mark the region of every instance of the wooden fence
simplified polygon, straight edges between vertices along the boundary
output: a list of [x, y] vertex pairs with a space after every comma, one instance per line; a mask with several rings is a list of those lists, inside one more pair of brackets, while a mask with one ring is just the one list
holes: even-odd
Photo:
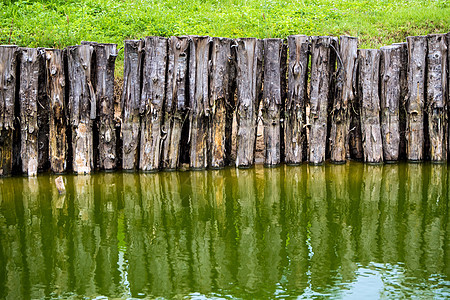
[[174, 170], [186, 164], [192, 169], [221, 168], [231, 164], [242, 169], [254, 165], [258, 122], [262, 121], [264, 129], [264, 162], [267, 167], [284, 163], [294, 165], [304, 163], [321, 164], [328, 160], [334, 163], [344, 163], [350, 159], [372, 163], [393, 162], [401, 160], [447, 162], [450, 139], [447, 117], [449, 76], [448, 71], [450, 33], [408, 37], [406, 42], [374, 49], [358, 49], [357, 37], [342, 37], [293, 35], [286, 39], [214, 38], [205, 36], [155, 37], [125, 41], [122, 97], [115, 97], [114, 74], [117, 45], [87, 42], [61, 50], [39, 48], [35, 49], [6, 45], [0, 46], [0, 176], [22, 173], [32, 176], [41, 171], [87, 173], [97, 170], [140, 170], [145, 171]]

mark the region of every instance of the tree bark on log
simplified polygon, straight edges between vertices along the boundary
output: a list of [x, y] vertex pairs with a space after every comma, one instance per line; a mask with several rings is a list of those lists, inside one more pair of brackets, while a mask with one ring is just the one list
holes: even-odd
[[209, 62], [210, 44], [211, 38], [207, 36], [190, 36], [190, 43], [189, 70], [189, 106], [190, 112], [189, 116], [190, 128], [189, 132], [190, 150], [190, 168], [195, 170], [207, 168], [208, 164], [207, 156], [208, 150], [208, 137], [211, 118], [211, 105], [209, 95]]
[[68, 145], [66, 132], [67, 130], [66, 91], [66, 86], [64, 68], [64, 55], [63, 50], [53, 49], [45, 49], [47, 76], [47, 93], [50, 99], [49, 112], [49, 151], [50, 167], [51, 171], [58, 174], [66, 172], [67, 168], [67, 153]]
[[415, 37], [407, 37], [408, 49], [408, 99], [406, 104], [407, 116], [407, 130], [406, 134], [407, 146], [407, 159], [410, 161], [422, 161], [424, 157], [424, 130], [425, 80], [427, 45], [427, 40], [426, 36], [419, 36]]
[[162, 141], [163, 109], [165, 92], [166, 74], [167, 58], [168, 42], [167, 38], [159, 37], [146, 37], [145, 40], [142, 86], [142, 90], [140, 107], [141, 121], [140, 165], [140, 169], [144, 171], [158, 171], [160, 164]]
[[38, 169], [38, 134], [39, 130], [38, 125], [38, 87], [40, 68], [40, 51], [35, 48], [21, 48], [20, 57], [20, 82], [19, 91], [20, 113], [21, 143], [21, 148], [22, 172], [30, 176], [36, 176]]
[[230, 115], [229, 110], [232, 110], [233, 106], [229, 101], [233, 101], [230, 96], [230, 90], [231, 86], [230, 81], [233, 80], [231, 71], [233, 60], [231, 49], [232, 40], [227, 38], [213, 38], [212, 42], [211, 61], [210, 91], [211, 115], [211, 130], [209, 143], [210, 147], [209, 156], [209, 164], [211, 168], [217, 169], [225, 167], [228, 161], [231, 150], [231, 144], [229, 139], [227, 139], [227, 133], [232, 131], [229, 123]]
[[262, 66], [263, 56], [263, 45], [262, 41], [255, 38], [241, 38], [236, 40], [237, 44], [237, 105], [236, 109], [237, 131], [237, 144], [236, 167], [243, 168], [251, 167], [254, 163], [255, 156], [256, 130], [258, 117], [259, 101], [262, 84], [263, 72]]
[[189, 38], [185, 36], [183, 37], [171, 37], [168, 42], [168, 64], [167, 73], [166, 100], [164, 106], [164, 120], [162, 130], [163, 136], [163, 140], [161, 164], [161, 168], [167, 170], [173, 170], [179, 167], [180, 161], [180, 156], [181, 136], [187, 113], [186, 89], [187, 81], [187, 64], [189, 44]]
[[37, 124], [39, 129], [38, 134], [38, 172], [44, 172], [48, 171], [50, 167], [49, 146], [49, 113], [50, 105], [49, 96], [47, 92], [47, 78], [46, 69], [45, 48], [39, 48], [39, 66], [38, 89], [38, 93], [37, 120]]
[[93, 47], [89, 45], [81, 45], [68, 47], [68, 62], [69, 84], [69, 117], [72, 133], [73, 171], [78, 174], [88, 174], [94, 169], [94, 158], [93, 153], [94, 149], [93, 140], [93, 123], [96, 117], [96, 97], [91, 80]]
[[133, 170], [137, 168], [139, 156], [138, 149], [139, 143], [140, 121], [139, 111], [140, 107], [141, 76], [142, 62], [142, 50], [144, 45], [142, 40], [125, 40], [124, 67], [124, 76], [123, 89], [121, 101], [122, 113], [122, 125], [121, 129], [122, 145], [122, 168], [125, 170]]
[[426, 100], [426, 110], [428, 114], [428, 134], [430, 146], [429, 153], [430, 160], [434, 162], [442, 162], [447, 160], [447, 136], [448, 132], [447, 123], [447, 65], [447, 45], [446, 38], [444, 34], [427, 35], [428, 47], [427, 57]]
[[264, 166], [277, 166], [282, 162], [283, 158], [282, 146], [283, 144], [283, 133], [282, 118], [284, 111], [284, 104], [286, 92], [285, 80], [282, 79], [286, 77], [286, 47], [282, 39], [272, 39], [268, 38], [264, 40], [264, 74], [267, 74], [264, 78], [263, 101], [263, 105], [262, 109], [264, 129], [265, 159]]
[[342, 36], [340, 38], [338, 68], [336, 82], [336, 91], [331, 114], [331, 129], [330, 133], [331, 155], [331, 162], [336, 163], [345, 163], [347, 158], [350, 158], [349, 141], [349, 135], [351, 116], [351, 108], [352, 104], [355, 100], [356, 84], [356, 72], [357, 46], [358, 40], [356, 37]]
[[384, 160], [388, 162], [396, 161], [399, 159], [400, 147], [400, 124], [401, 86], [402, 50], [402, 46], [398, 45], [394, 45], [390, 46], [381, 47], [381, 62], [380, 66], [381, 88], [380, 100], [381, 108], [381, 132], [383, 144], [383, 148]]
[[14, 122], [15, 118], [14, 114], [15, 110], [16, 80], [18, 47], [14, 45], [1, 45], [0, 48], [0, 176], [6, 176], [11, 175], [13, 163], [13, 138]]
[[310, 124], [308, 145], [309, 151], [309, 162], [314, 165], [321, 164], [325, 161], [326, 147], [328, 98], [330, 93], [331, 84], [330, 51], [330, 45], [332, 41], [332, 37], [312, 37], [311, 62], [311, 75], [310, 98], [309, 116]]
[[114, 117], [114, 77], [115, 61], [118, 54], [116, 44], [110, 44], [103, 43], [99, 44], [96, 44], [94, 48], [96, 60], [95, 65], [96, 65], [95, 80], [96, 96], [98, 108], [98, 126], [99, 168], [103, 170], [114, 170], [117, 165], [116, 145], [117, 141]]
[[288, 96], [285, 108], [285, 158], [285, 162], [290, 165], [297, 165], [302, 163], [303, 149], [303, 145], [305, 138], [305, 132], [304, 128], [305, 124], [305, 105], [307, 101], [307, 94], [308, 72], [310, 40], [309, 36], [301, 35], [288, 36], [289, 57], [288, 78]]
[[362, 134], [362, 141], [364, 156], [364, 161], [370, 163], [379, 163], [383, 162], [383, 152], [380, 123], [380, 108], [379, 87], [380, 51], [377, 49], [358, 49], [359, 85], [358, 94], [360, 101], [361, 130]]

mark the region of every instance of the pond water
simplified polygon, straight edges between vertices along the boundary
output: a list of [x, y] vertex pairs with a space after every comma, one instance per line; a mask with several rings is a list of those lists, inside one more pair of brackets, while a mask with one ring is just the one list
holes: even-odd
[[450, 265], [449, 178], [447, 165], [415, 164], [401, 164], [378, 166], [349, 163], [345, 165], [283, 167], [268, 169], [260, 166], [247, 170], [226, 169], [218, 171], [166, 172], [152, 174], [102, 173], [89, 176], [64, 176], [67, 194], [59, 196], [54, 183], [55, 176], [43, 175], [36, 178], [6, 178], [0, 180], [0, 299], [46, 298], [98, 298], [234, 299], [315, 298], [360, 299], [383, 298], [450, 298]]

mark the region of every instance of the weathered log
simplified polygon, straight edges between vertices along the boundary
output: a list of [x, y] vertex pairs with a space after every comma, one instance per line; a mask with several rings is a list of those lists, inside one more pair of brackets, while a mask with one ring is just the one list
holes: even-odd
[[211, 37], [206, 36], [190, 36], [189, 76], [189, 104], [190, 112], [189, 116], [190, 128], [189, 132], [190, 150], [190, 168], [195, 169], [205, 169], [208, 165], [207, 155], [208, 151], [208, 137], [211, 120], [211, 109], [212, 105], [209, 98], [209, 54]]
[[282, 118], [284, 112], [285, 92], [286, 87], [284, 83], [283, 77], [286, 77], [286, 47], [282, 39], [272, 39], [268, 38], [264, 40], [264, 74], [267, 74], [264, 78], [263, 103], [262, 110], [264, 129], [265, 158], [264, 162], [265, 166], [275, 166], [280, 164], [283, 159], [282, 147], [283, 141], [283, 133]]
[[36, 176], [38, 169], [38, 134], [39, 130], [37, 121], [38, 117], [38, 86], [40, 65], [40, 50], [33, 48], [21, 48], [20, 57], [20, 82], [19, 91], [20, 113], [21, 143], [21, 148], [22, 172], [27, 174], [29, 176]]
[[262, 84], [262, 73], [263, 45], [262, 41], [255, 38], [242, 38], [236, 40], [237, 44], [237, 105], [236, 109], [237, 131], [237, 143], [236, 166], [242, 168], [248, 168], [254, 164], [254, 157], [256, 138], [256, 130], [259, 105], [259, 101]]
[[125, 40], [124, 67], [124, 75], [123, 90], [121, 99], [122, 123], [121, 131], [122, 143], [122, 168], [125, 170], [132, 170], [137, 168], [138, 164], [138, 154], [140, 119], [139, 113], [140, 105], [141, 77], [143, 40]]
[[168, 42], [168, 59], [166, 91], [164, 109], [164, 120], [162, 128], [163, 138], [163, 142], [161, 158], [161, 169], [172, 170], [178, 168], [180, 163], [180, 151], [182, 130], [187, 114], [186, 92], [187, 64], [189, 41], [188, 37], [171, 37]]
[[89, 45], [81, 45], [77, 46], [72, 46], [67, 48], [68, 54], [69, 95], [69, 117], [72, 134], [73, 170], [76, 174], [87, 174], [91, 172], [94, 167], [93, 144], [93, 123], [96, 117], [96, 97], [91, 80], [91, 67], [93, 47]]
[[400, 72], [400, 103], [399, 112], [400, 126], [399, 124], [400, 132], [399, 159], [401, 160], [406, 159], [407, 154], [406, 151], [406, 125], [407, 121], [406, 107], [406, 103], [408, 95], [408, 81], [407, 77], [408, 65], [408, 49], [406, 41], [401, 43], [395, 43], [392, 45], [397, 45], [401, 47], [400, 51], [401, 55]]
[[94, 46], [95, 56], [96, 59], [95, 64], [96, 68], [95, 73], [95, 86], [98, 109], [98, 143], [98, 148], [99, 154], [98, 158], [99, 168], [105, 170], [112, 170], [116, 168], [117, 164], [116, 144], [117, 142], [114, 117], [114, 77], [115, 61], [118, 53], [116, 44], [99, 43]]
[[388, 162], [398, 160], [400, 151], [400, 117], [401, 93], [401, 82], [402, 46], [398, 45], [394, 45], [390, 46], [381, 47], [381, 62], [380, 66], [381, 88], [380, 98], [381, 118], [381, 132], [383, 147], [384, 160]]
[[208, 143], [210, 147], [208, 162], [211, 168], [215, 169], [224, 167], [228, 161], [231, 149], [231, 140], [227, 139], [227, 131], [231, 132], [231, 127], [227, 128], [229, 124], [230, 115], [229, 110], [233, 109], [230, 101], [230, 80], [232, 80], [231, 68], [233, 63], [232, 59], [231, 44], [232, 40], [227, 38], [213, 38], [212, 42], [211, 61], [210, 89], [211, 117], [210, 139]]
[[66, 88], [64, 68], [64, 55], [63, 50], [51, 49], [45, 49], [47, 76], [47, 93], [50, 99], [49, 112], [49, 155], [51, 171], [55, 173], [62, 173], [66, 171], [67, 167], [67, 153], [68, 145], [66, 132], [67, 128]]
[[0, 48], [0, 176], [6, 176], [11, 174], [13, 163], [13, 139], [15, 103], [16, 85], [16, 71], [18, 46], [12, 45], [1, 45]]
[[156, 171], [159, 169], [161, 153], [162, 139], [162, 134], [161, 129], [163, 121], [163, 108], [165, 92], [166, 69], [167, 63], [167, 51], [168, 43], [167, 38], [159, 37], [145, 37], [145, 50], [143, 67], [142, 90], [140, 107], [141, 121], [140, 163], [140, 169], [144, 171]]
[[383, 151], [381, 135], [380, 120], [380, 108], [379, 87], [380, 51], [377, 49], [358, 49], [358, 56], [359, 77], [358, 94], [360, 101], [361, 130], [362, 132], [362, 142], [364, 154], [364, 161], [370, 163], [378, 163], [383, 162]]
[[311, 60], [311, 74], [310, 97], [309, 117], [310, 127], [308, 136], [309, 160], [310, 164], [320, 164], [325, 161], [327, 126], [327, 117], [328, 99], [331, 86], [330, 47], [333, 38], [324, 36], [326, 37], [312, 37]]
[[427, 45], [427, 40], [426, 36], [418, 36], [414, 37], [407, 37], [408, 49], [408, 97], [406, 105], [407, 115], [407, 130], [406, 134], [407, 146], [407, 159], [411, 161], [421, 161], [424, 157], [424, 115], [425, 81]]
[[48, 171], [50, 167], [49, 146], [49, 114], [50, 104], [49, 95], [47, 92], [47, 77], [45, 52], [45, 48], [39, 48], [39, 64], [38, 87], [38, 95], [37, 99], [38, 103], [37, 110], [37, 124], [39, 129], [38, 134], [38, 172], [44, 172]]
[[349, 135], [351, 116], [351, 104], [355, 101], [356, 83], [356, 70], [357, 48], [358, 39], [356, 37], [342, 36], [340, 38], [337, 75], [335, 88], [336, 90], [331, 113], [331, 125], [330, 138], [331, 162], [336, 163], [344, 163], [349, 156]]
[[285, 163], [292, 165], [301, 164], [303, 151], [305, 118], [304, 113], [307, 96], [308, 68], [309, 59], [310, 37], [303, 35], [294, 35], [288, 37], [289, 56], [288, 79], [288, 96], [285, 108], [285, 122], [284, 131], [285, 151]]
[[428, 154], [431, 161], [436, 162], [447, 161], [447, 137], [448, 133], [447, 122], [447, 64], [447, 45], [446, 38], [444, 34], [427, 35], [428, 46], [427, 59], [426, 86], [426, 109], [428, 116], [428, 128], [429, 145], [430, 149]]

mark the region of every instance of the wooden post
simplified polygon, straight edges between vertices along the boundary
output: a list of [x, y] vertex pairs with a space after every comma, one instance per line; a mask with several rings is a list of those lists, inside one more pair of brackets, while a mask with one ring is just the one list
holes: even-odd
[[297, 165], [302, 163], [304, 135], [305, 117], [305, 105], [307, 101], [308, 64], [309, 60], [310, 37], [303, 35], [293, 35], [288, 37], [289, 56], [288, 79], [288, 96], [285, 108], [285, 135], [284, 139], [285, 143], [285, 162], [290, 165]]
[[330, 59], [330, 45], [332, 41], [332, 37], [313, 37], [312, 41], [311, 58], [311, 75], [310, 100], [309, 117], [307, 111], [307, 117], [310, 121], [309, 138], [308, 142], [309, 154], [309, 162], [316, 165], [321, 164], [325, 161], [327, 126], [327, 113], [328, 99], [330, 91], [331, 76]]
[[187, 64], [189, 41], [188, 37], [171, 37], [168, 42], [168, 60], [166, 94], [166, 100], [164, 106], [164, 121], [162, 126], [163, 140], [161, 164], [161, 169], [172, 170], [178, 168], [180, 163], [179, 159], [180, 155], [181, 136], [182, 130], [186, 117], [187, 110], [186, 95]]
[[231, 46], [232, 40], [227, 38], [213, 38], [212, 42], [211, 61], [210, 92], [211, 114], [211, 130], [209, 143], [210, 147], [208, 162], [211, 168], [217, 169], [225, 167], [228, 161], [231, 150], [231, 141], [227, 137], [227, 133], [232, 130], [229, 124], [230, 115], [229, 110], [232, 110], [233, 106], [230, 102], [234, 100], [230, 96], [230, 81], [233, 80], [231, 71], [233, 60]]
[[383, 144], [383, 148], [384, 160], [388, 162], [396, 161], [399, 159], [400, 143], [400, 122], [401, 88], [402, 46], [398, 45], [381, 47], [381, 63], [380, 67], [381, 89], [380, 99], [381, 109], [381, 133]]
[[358, 49], [358, 55], [359, 77], [358, 94], [360, 101], [361, 130], [362, 132], [362, 142], [364, 154], [364, 161], [370, 163], [378, 163], [383, 162], [383, 151], [381, 135], [380, 120], [380, 108], [379, 87], [380, 51], [377, 49]]
[[427, 57], [426, 98], [426, 110], [428, 114], [428, 134], [430, 146], [429, 155], [431, 161], [436, 162], [442, 162], [447, 160], [447, 136], [448, 132], [447, 123], [447, 71], [447, 45], [446, 38], [444, 34], [427, 35], [428, 47]]
[[395, 43], [392, 45], [397, 45], [401, 47], [400, 51], [401, 55], [400, 72], [400, 103], [399, 112], [400, 126], [399, 124], [400, 132], [399, 159], [406, 159], [407, 154], [406, 151], [406, 143], [407, 145], [406, 136], [406, 124], [407, 122], [406, 103], [408, 95], [408, 81], [407, 77], [408, 67], [408, 49], [406, 41], [401, 43]]
[[63, 50], [53, 49], [45, 49], [47, 76], [47, 93], [50, 99], [49, 112], [49, 155], [51, 171], [55, 173], [64, 173], [67, 168], [67, 149], [68, 149], [66, 132], [67, 128], [66, 88], [64, 67], [64, 54]]
[[407, 159], [410, 161], [419, 161], [423, 160], [424, 146], [424, 113], [425, 83], [427, 40], [426, 36], [418, 36], [414, 37], [407, 37], [408, 49], [408, 99], [406, 104], [407, 116], [407, 130], [406, 134], [407, 146]]
[[144, 45], [142, 40], [125, 40], [124, 65], [124, 75], [123, 90], [121, 99], [122, 121], [121, 134], [122, 140], [122, 168], [125, 170], [133, 170], [137, 168], [138, 164], [138, 154], [140, 119], [139, 115], [140, 103], [141, 79], [141, 63], [142, 50]]
[[38, 61], [39, 59], [38, 91], [37, 102], [38, 100], [37, 111], [37, 125], [39, 129], [38, 134], [37, 142], [38, 146], [38, 172], [47, 172], [50, 168], [49, 145], [49, 115], [50, 105], [49, 96], [47, 92], [47, 78], [46, 69], [45, 48], [38, 48], [39, 52]]
[[345, 163], [346, 159], [350, 157], [349, 153], [349, 135], [351, 115], [351, 104], [355, 101], [356, 85], [356, 70], [357, 48], [358, 39], [356, 37], [341, 36], [340, 39], [337, 67], [336, 90], [334, 101], [331, 113], [331, 125], [330, 138], [331, 162], [336, 163]]
[[255, 38], [241, 38], [236, 40], [237, 44], [237, 105], [236, 109], [237, 129], [237, 144], [236, 167], [243, 168], [251, 167], [254, 163], [254, 157], [256, 137], [256, 130], [258, 114], [260, 93], [262, 85], [262, 77], [263, 73], [262, 66], [263, 45], [262, 41]]
[[195, 169], [205, 169], [208, 165], [207, 157], [208, 149], [207, 141], [211, 119], [211, 109], [212, 105], [209, 98], [209, 62], [210, 44], [211, 38], [207, 36], [190, 36], [190, 43], [189, 70], [189, 104], [190, 112], [189, 116], [190, 128], [189, 132], [190, 150], [190, 168]]
[[36, 176], [38, 169], [38, 134], [39, 130], [38, 125], [38, 85], [40, 69], [40, 51], [35, 48], [21, 48], [20, 57], [20, 82], [19, 91], [20, 113], [21, 141], [21, 148], [22, 172], [27, 174], [29, 176]]
[[6, 176], [10, 175], [12, 171], [13, 143], [13, 139], [15, 103], [17, 54], [19, 48], [14, 45], [1, 45], [0, 48], [0, 176]]
[[283, 114], [286, 91], [285, 81], [286, 73], [286, 49], [282, 39], [264, 39], [264, 71], [264, 75], [263, 105], [262, 109], [264, 129], [265, 159], [264, 166], [277, 166], [282, 162], [283, 158], [282, 148], [283, 142], [283, 129], [281, 120]]
[[94, 148], [93, 141], [93, 122], [96, 117], [96, 97], [91, 80], [91, 64], [93, 47], [89, 45], [81, 45], [77, 46], [72, 46], [67, 48], [68, 54], [69, 92], [69, 116], [72, 132], [73, 171], [78, 174], [89, 174], [92, 170], [94, 166], [93, 155]]
[[163, 110], [165, 91], [168, 41], [167, 38], [159, 37], [145, 37], [145, 50], [143, 67], [142, 90], [140, 107], [141, 121], [140, 165], [140, 169], [144, 171], [156, 171], [159, 169], [161, 153], [162, 140], [161, 129], [163, 121]]

